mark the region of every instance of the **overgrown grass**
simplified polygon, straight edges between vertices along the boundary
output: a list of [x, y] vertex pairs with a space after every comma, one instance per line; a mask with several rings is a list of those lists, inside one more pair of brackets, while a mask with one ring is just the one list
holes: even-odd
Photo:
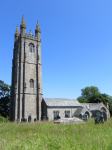
[[24, 123], [15, 123], [17, 122], [9, 123], [0, 123], [0, 149], [3, 150], [28, 150], [26, 149], [33, 150], [112, 150], [112, 119], [111, 117], [108, 121], [103, 124], [99, 124], [95, 125], [94, 120], [92, 119], [88, 120], [90, 121], [83, 124], [68, 124], [64, 125], [60, 124], [55, 124], [52, 122], [46, 122]]

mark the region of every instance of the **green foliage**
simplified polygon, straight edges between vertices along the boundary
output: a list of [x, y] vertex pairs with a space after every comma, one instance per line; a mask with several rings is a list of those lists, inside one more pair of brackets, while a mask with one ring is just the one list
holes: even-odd
[[108, 96], [110, 102], [111, 100], [112, 102], [112, 96]]
[[108, 105], [109, 103], [109, 110], [112, 117], [112, 96], [108, 96], [109, 100]]
[[82, 96], [78, 97], [77, 99], [79, 102], [80, 103], [87, 103], [88, 102], [86, 98], [84, 97], [80, 97]]
[[97, 102], [102, 103], [100, 102], [107, 103], [109, 101], [108, 96], [109, 95], [103, 94], [95, 93], [91, 95], [88, 97], [88, 102], [91, 103], [99, 103]]
[[0, 113], [0, 122], [6, 122], [6, 118], [2, 117]]
[[10, 98], [10, 86], [5, 83], [1, 80], [0, 81], [0, 114], [5, 117], [9, 116], [9, 112]]
[[17, 150], [15, 149], [24, 150], [36, 150], [34, 149], [43, 150], [111, 150], [112, 148], [112, 119], [111, 117], [108, 121], [103, 124], [95, 125], [94, 119], [90, 119], [89, 121], [84, 124], [64, 124], [66, 125], [60, 124], [54, 124], [54, 122], [50, 122], [42, 121], [44, 122], [26, 123], [12, 123], [8, 122], [7, 124], [5, 123], [0, 123], [0, 149], [3, 150]]
[[98, 88], [94, 86], [89, 86], [91, 87], [86, 87], [83, 89], [81, 89], [82, 93], [81, 92], [82, 97], [86, 98], [87, 100], [89, 96], [93, 94], [99, 93], [99, 89]]

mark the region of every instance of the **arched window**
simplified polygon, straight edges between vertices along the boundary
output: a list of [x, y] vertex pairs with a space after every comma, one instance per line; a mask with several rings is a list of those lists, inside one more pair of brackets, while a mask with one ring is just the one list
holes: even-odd
[[106, 110], [103, 106], [101, 109], [102, 113], [103, 111], [106, 112]]
[[34, 53], [34, 45], [35, 44], [31, 43], [29, 45], [29, 52]]
[[88, 115], [88, 118], [90, 118], [90, 113], [87, 111], [84, 113]]
[[32, 79], [30, 79], [30, 88], [34, 88], [34, 80]]

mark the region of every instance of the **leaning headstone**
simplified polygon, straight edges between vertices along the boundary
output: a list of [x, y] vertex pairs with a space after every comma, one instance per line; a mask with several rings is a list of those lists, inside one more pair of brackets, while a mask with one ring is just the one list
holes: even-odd
[[84, 121], [88, 121], [88, 116], [89, 115], [85, 114], [83, 116], [82, 114], [82, 118]]
[[104, 121], [108, 121], [107, 113], [103, 111], [103, 113]]
[[95, 114], [94, 121], [95, 119], [95, 124], [97, 124], [104, 123], [104, 119], [103, 114], [101, 111], [97, 110]]

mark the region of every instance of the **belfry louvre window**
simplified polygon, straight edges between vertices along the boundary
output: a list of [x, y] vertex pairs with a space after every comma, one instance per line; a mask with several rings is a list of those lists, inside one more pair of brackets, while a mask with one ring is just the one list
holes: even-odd
[[59, 111], [55, 111], [53, 112], [54, 114], [54, 119], [60, 118], [59, 117]]
[[65, 118], [70, 118], [70, 111], [65, 111]]
[[34, 80], [32, 79], [30, 79], [30, 88], [34, 88]]
[[29, 52], [34, 53], [34, 45], [33, 44], [29, 44]]

